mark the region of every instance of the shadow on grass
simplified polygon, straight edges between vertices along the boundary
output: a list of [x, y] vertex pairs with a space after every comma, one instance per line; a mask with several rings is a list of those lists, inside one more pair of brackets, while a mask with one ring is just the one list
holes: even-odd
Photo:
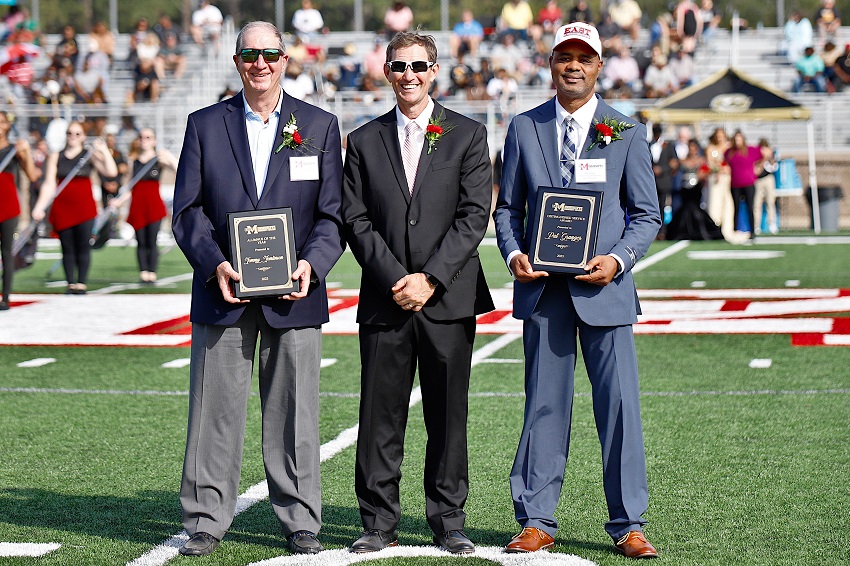
[[180, 514], [179, 501], [175, 491], [142, 491], [131, 497], [124, 497], [109, 495], [70, 495], [48, 490], [31, 488], [7, 488], [0, 490], [0, 516], [5, 523], [22, 526], [65, 531], [110, 539], [156, 545], [182, 529], [179, 522]]

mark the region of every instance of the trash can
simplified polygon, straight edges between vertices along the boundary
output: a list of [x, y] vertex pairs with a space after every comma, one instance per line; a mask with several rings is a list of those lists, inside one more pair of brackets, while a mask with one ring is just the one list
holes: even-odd
[[[843, 198], [843, 192], [841, 187], [837, 186], [823, 186], [818, 188], [818, 207], [820, 218], [820, 227], [822, 232], [837, 232], [839, 229], [839, 200]], [[807, 187], [806, 192], [806, 198], [810, 206], [812, 223], [812, 227], [814, 230], [814, 212], [813, 208], [811, 187]]]

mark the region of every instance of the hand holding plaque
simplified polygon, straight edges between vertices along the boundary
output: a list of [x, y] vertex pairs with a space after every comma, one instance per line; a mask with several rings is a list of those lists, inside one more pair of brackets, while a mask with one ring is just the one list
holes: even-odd
[[234, 283], [234, 296], [241, 298], [287, 295], [300, 290], [300, 281], [292, 281], [292, 276], [297, 267], [291, 207], [252, 211], [228, 213], [228, 224], [232, 263], [235, 270], [239, 272], [241, 279]]
[[538, 187], [537, 205], [531, 216], [529, 260], [534, 269], [553, 273], [584, 274], [588, 261], [596, 255], [596, 244], [603, 192], [596, 190], [574, 188]]

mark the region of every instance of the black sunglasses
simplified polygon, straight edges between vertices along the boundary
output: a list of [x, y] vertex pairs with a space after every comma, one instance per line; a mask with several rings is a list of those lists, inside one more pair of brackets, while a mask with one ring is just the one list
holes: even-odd
[[275, 62], [279, 60], [283, 53], [281, 49], [272, 48], [270, 49], [263, 49], [247, 48], [241, 50], [238, 54], [242, 61], [248, 63], [256, 62], [261, 54], [266, 62]]
[[387, 62], [386, 64], [392, 72], [400, 73], [404, 73], [408, 67], [415, 73], [421, 73], [426, 71], [434, 65], [435, 63], [427, 61], [413, 61], [411, 62], [396, 60]]

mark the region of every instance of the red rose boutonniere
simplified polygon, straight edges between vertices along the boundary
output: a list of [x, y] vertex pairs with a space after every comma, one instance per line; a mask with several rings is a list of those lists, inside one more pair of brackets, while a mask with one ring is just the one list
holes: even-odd
[[279, 153], [283, 148], [291, 149], [299, 153], [304, 153], [309, 149], [313, 149], [322, 152], [326, 151], [310, 143], [313, 138], [303, 139], [298, 127], [295, 117], [291, 113], [290, 119], [284, 126], [282, 130], [282, 142], [274, 151], [275, 154]]
[[438, 118], [429, 118], [429, 123], [426, 129], [425, 138], [428, 144], [427, 153], [431, 154], [436, 148], [437, 143], [439, 142], [443, 135], [451, 131], [455, 127], [453, 125], [445, 123], [444, 116], [442, 113]]
[[622, 140], [621, 132], [628, 129], [632, 128], [635, 124], [619, 121], [614, 118], [605, 116], [601, 122], [597, 121], [593, 124], [592, 131], [596, 133], [593, 141], [586, 151], [593, 149], [597, 144], [601, 147], [606, 146], [614, 141]]

